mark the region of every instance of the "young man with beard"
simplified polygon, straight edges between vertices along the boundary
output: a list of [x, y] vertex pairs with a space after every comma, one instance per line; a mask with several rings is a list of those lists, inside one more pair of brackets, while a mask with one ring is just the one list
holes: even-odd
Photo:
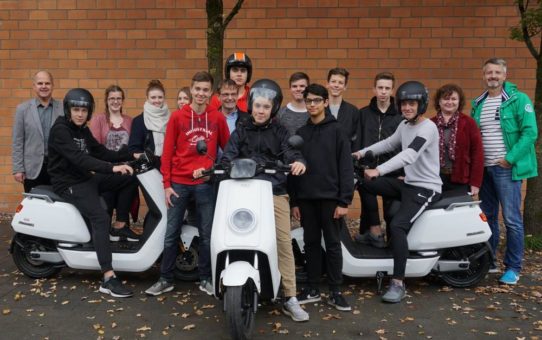
[[[200, 280], [199, 289], [211, 296], [214, 291], [211, 279], [210, 241], [214, 206], [214, 195], [213, 186], [202, 179], [194, 179], [193, 172], [199, 168], [210, 168], [214, 161], [210, 158], [216, 158], [218, 148], [224, 148], [229, 138], [228, 126], [223, 115], [207, 103], [212, 92], [213, 77], [207, 72], [198, 72], [193, 76], [191, 85], [192, 103], [184, 106], [173, 113], [167, 125], [162, 156], [161, 170], [164, 184], [166, 201], [168, 207], [167, 225], [159, 280], [145, 292], [149, 295], [155, 296], [173, 290], [174, 271], [177, 254], [179, 237], [186, 208], [191, 199], [195, 199], [199, 224], [198, 228], [199, 234], [198, 265]], [[199, 155], [196, 149], [196, 145], [199, 140], [205, 140], [208, 147], [208, 155]]]
[[304, 175], [294, 179], [295, 198], [293, 203], [294, 217], [301, 218], [301, 225], [304, 230], [304, 239], [307, 263], [308, 285], [298, 296], [299, 303], [317, 302], [321, 299], [318, 287], [320, 281], [322, 257], [321, 246], [321, 238], [323, 233], [326, 250], [326, 267], [330, 294], [327, 303], [341, 311], [348, 311], [352, 309], [340, 292], [340, 286], [342, 282], [342, 254], [340, 238], [340, 222], [347, 214], [353, 195], [353, 169], [350, 146], [349, 142], [343, 133], [339, 124], [333, 116], [325, 113], [329, 102], [327, 89], [317, 84], [311, 84], [305, 90], [303, 95], [310, 117], [310, 121], [296, 132], [305, 140], [301, 150], [307, 161], [307, 171]]

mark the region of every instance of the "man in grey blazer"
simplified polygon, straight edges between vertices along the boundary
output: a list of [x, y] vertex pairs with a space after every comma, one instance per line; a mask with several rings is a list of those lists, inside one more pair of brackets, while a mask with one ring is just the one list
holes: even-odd
[[38, 185], [50, 185], [50, 180], [47, 170], [47, 146], [50, 129], [56, 119], [63, 114], [63, 109], [62, 102], [52, 98], [53, 87], [54, 85], [52, 75], [47, 71], [42, 70], [33, 75], [33, 89], [37, 97], [24, 102], [17, 106], [12, 136], [12, 162], [13, 166], [12, 170], [14, 178], [17, 182], [23, 183], [24, 191], [28, 192], [34, 187]]

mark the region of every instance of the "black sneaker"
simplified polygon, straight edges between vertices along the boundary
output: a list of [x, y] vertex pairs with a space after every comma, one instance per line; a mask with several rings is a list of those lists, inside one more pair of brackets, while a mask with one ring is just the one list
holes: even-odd
[[341, 311], [351, 311], [351, 307], [347, 302], [340, 292], [330, 292], [329, 297], [327, 301], [328, 305], [332, 306], [338, 310]]
[[129, 297], [133, 296], [133, 292], [126, 288], [120, 279], [116, 277], [111, 277], [106, 281], [102, 283], [99, 289], [100, 293], [108, 294], [114, 297], [122, 298]]
[[321, 297], [319, 291], [316, 289], [307, 288], [303, 288], [301, 292], [297, 295], [297, 299], [299, 303], [299, 304], [303, 304], [316, 302], [321, 301]]
[[370, 233], [371, 232], [367, 232], [363, 234], [359, 234], [355, 235], [354, 240], [359, 243], [363, 244], [367, 244], [372, 246], [376, 248], [384, 248], [386, 247], [386, 243], [384, 239], [384, 235], [382, 234], [376, 236]]
[[118, 229], [113, 227], [110, 229], [110, 241], [126, 241], [135, 242], [139, 241], [140, 235], [139, 235], [132, 231], [130, 227], [129, 226], [125, 226], [123, 227]]

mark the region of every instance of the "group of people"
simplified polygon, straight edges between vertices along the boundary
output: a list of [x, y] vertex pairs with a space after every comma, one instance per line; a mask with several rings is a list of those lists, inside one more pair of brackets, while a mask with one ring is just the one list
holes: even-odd
[[[33, 86], [37, 97], [18, 106], [13, 131], [13, 174], [16, 181], [23, 183], [25, 193], [37, 185], [52, 184], [55, 192], [76, 206], [90, 222], [93, 241], [104, 277], [99, 291], [118, 297], [134, 295], [116, 276], [111, 265], [110, 240], [138, 241], [139, 236], [129, 228], [130, 214], [137, 216], [138, 198], [137, 182], [131, 175], [133, 168], [120, 162], [135, 158], [150, 150], [155, 156], [155, 164], [162, 174], [168, 213], [159, 280], [144, 292], [153, 296], [172, 291], [180, 229], [187, 210], [194, 210], [200, 237], [198, 264], [201, 290], [212, 296], [210, 241], [216, 186], [201, 176], [202, 170], [210, 168], [216, 156], [217, 162], [227, 163], [236, 158], [251, 158], [259, 162], [283, 162], [290, 165], [290, 174], [261, 174], [259, 178], [271, 181], [273, 188], [278, 257], [285, 299], [282, 311], [296, 321], [306, 321], [310, 317], [300, 304], [320, 301], [319, 287], [322, 267], [321, 236], [326, 244], [325, 264], [329, 289], [328, 304], [343, 312], [351, 309], [340, 290], [342, 282], [342, 255], [339, 234], [341, 219], [346, 216], [356, 188], [361, 198], [360, 232], [355, 241], [380, 248], [390, 246], [394, 260], [393, 275], [388, 289], [382, 297], [384, 302], [399, 303], [406, 295], [404, 275], [408, 252], [407, 234], [416, 218], [446, 191], [479, 195], [492, 232], [491, 243], [496, 256], [499, 240], [499, 204], [501, 208], [507, 233], [504, 272], [499, 281], [506, 284], [517, 284], [522, 265], [523, 251], [523, 227], [521, 213], [521, 180], [538, 175], [534, 143], [537, 137], [536, 120], [531, 100], [506, 79], [507, 63], [501, 58], [490, 58], [481, 69], [486, 91], [473, 101], [471, 116], [463, 112], [466, 101], [462, 88], [454, 84], [443, 85], [434, 93], [433, 104], [436, 114], [431, 120], [424, 117], [431, 101], [427, 89], [421, 82], [409, 81], [399, 86], [394, 97], [395, 77], [391, 72], [378, 73], [374, 79], [373, 97], [368, 105], [359, 110], [343, 99], [350, 73], [344, 68], [329, 69], [326, 86], [311, 82], [306, 72], [296, 72], [288, 79], [292, 100], [282, 107], [282, 90], [274, 80], [260, 79], [249, 86], [254, 67], [246, 53], [234, 53], [226, 59], [224, 77], [213, 94], [214, 79], [208, 72], [196, 72], [189, 87], [181, 89], [177, 96], [178, 109], [171, 114], [165, 100], [165, 89], [159, 80], [152, 80], [147, 87], [143, 112], [133, 119], [123, 111], [124, 91], [115, 84], [105, 90], [105, 113], [93, 115], [95, 105], [93, 95], [85, 89], [70, 89], [62, 103], [52, 98], [53, 76], [42, 70], [33, 76]], [[298, 294], [290, 235], [290, 216], [300, 220], [304, 235], [308, 284]], [[352, 156], [364, 162], [369, 151], [375, 155], [374, 168], [365, 170], [365, 180], [354, 189]], [[286, 140], [295, 133], [305, 140], [300, 150], [291, 149]], [[382, 231], [377, 196], [382, 196], [386, 233]], [[387, 208], [393, 199], [401, 202], [399, 211], [390, 217]], [[208, 155], [197, 154], [196, 143], [203, 139], [208, 147]], [[108, 209], [100, 208], [100, 195], [106, 198]], [[490, 271], [500, 272], [496, 260]], [[113, 209], [116, 223], [110, 224]]]

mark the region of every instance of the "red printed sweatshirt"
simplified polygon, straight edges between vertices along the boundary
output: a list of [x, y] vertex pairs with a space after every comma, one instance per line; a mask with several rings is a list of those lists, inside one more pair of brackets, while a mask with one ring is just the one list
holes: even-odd
[[224, 149], [229, 138], [229, 132], [225, 117], [221, 113], [211, 106], [207, 106], [204, 113], [198, 115], [189, 105], [185, 105], [180, 109], [172, 113], [166, 129], [163, 151], [161, 158], [161, 171], [163, 175], [163, 180], [164, 188], [170, 188], [172, 182], [187, 185], [194, 185], [203, 183], [203, 180], [193, 180], [193, 171], [200, 168], [209, 168], [213, 165], [213, 161], [205, 155], [198, 155], [196, 148], [196, 143], [200, 140], [205, 140], [207, 145], [209, 156], [215, 158], [217, 154], [218, 147]]

